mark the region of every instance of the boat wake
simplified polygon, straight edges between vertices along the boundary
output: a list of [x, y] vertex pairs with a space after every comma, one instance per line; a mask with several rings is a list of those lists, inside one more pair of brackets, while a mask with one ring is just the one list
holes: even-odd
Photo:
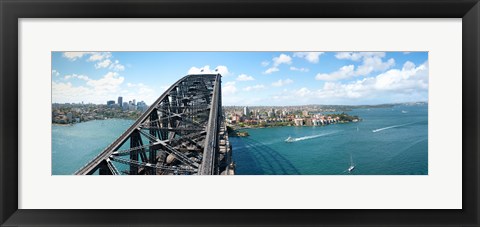
[[389, 129], [400, 127], [413, 124], [417, 122], [414, 122], [412, 123], [403, 124], [399, 125], [395, 125], [387, 127], [376, 129], [371, 131], [373, 132], [375, 132], [373, 133]]
[[291, 138], [287, 141], [290, 142], [295, 142], [305, 140], [312, 139], [324, 136], [330, 135], [335, 133], [337, 132], [328, 132], [330, 133], [325, 133], [316, 135], [308, 136], [296, 138]]

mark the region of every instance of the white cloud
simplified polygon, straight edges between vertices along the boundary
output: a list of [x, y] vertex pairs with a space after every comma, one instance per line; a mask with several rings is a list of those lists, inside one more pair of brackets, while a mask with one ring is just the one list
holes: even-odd
[[52, 103], [78, 103], [84, 101], [100, 103], [104, 101], [99, 99], [100, 97], [94, 95], [94, 91], [91, 89], [83, 86], [75, 87], [69, 82], [65, 83], [52, 81]]
[[272, 86], [279, 87], [287, 85], [293, 83], [293, 80], [289, 79], [286, 79], [284, 80], [281, 79], [277, 81], [273, 83], [272, 82]]
[[386, 56], [385, 52], [339, 52], [334, 56], [338, 59], [345, 59], [354, 61], [358, 61], [362, 59], [363, 58], [368, 58], [375, 57], [382, 58]]
[[112, 54], [109, 52], [90, 52], [90, 57], [86, 60], [89, 61], [101, 61], [105, 59], [108, 59], [112, 57]]
[[106, 60], [96, 63], [95, 66], [96, 69], [102, 68], [106, 68], [109, 67], [112, 62], [110, 59], [106, 59]]
[[113, 57], [111, 56], [113, 55], [109, 52], [82, 52], [76, 51], [74, 52], [64, 52], [62, 56], [72, 61], [74, 61], [83, 57], [83, 56], [90, 55], [90, 57], [86, 60], [89, 61], [99, 61]]
[[191, 67], [188, 71], [187, 74], [220, 74], [223, 76], [227, 76], [230, 74], [227, 67], [222, 65], [220, 65], [214, 68], [215, 69], [210, 69], [210, 67], [209, 65], [205, 65], [204, 67], [199, 68], [195, 67]]
[[[97, 61], [99, 62], [95, 63], [95, 67], [96, 69], [107, 68], [114, 71], [121, 71], [125, 70], [125, 66], [119, 63], [121, 62], [118, 60], [113, 61], [109, 59], [111, 55], [99, 54], [96, 55], [94, 54], [90, 56], [90, 58], [91, 60], [93, 56], [96, 56], [92, 59], [96, 59], [93, 61]], [[104, 59], [106, 60], [101, 60]]]
[[62, 56], [70, 60], [70, 61], [74, 61], [81, 58], [86, 54], [92, 53], [90, 52], [64, 52]]
[[276, 67], [270, 67], [272, 68], [268, 68], [264, 73], [265, 74], [271, 74], [271, 73], [279, 71], [280, 70]]
[[223, 76], [227, 76], [231, 73], [229, 72], [227, 67], [222, 65], [220, 65], [215, 68], [215, 72], [221, 74]]
[[52, 77], [55, 76], [59, 76], [60, 74], [57, 70], [53, 69], [55, 70], [52, 70]]
[[282, 64], [291, 64], [292, 58], [289, 56], [285, 54], [280, 54], [280, 56], [276, 57], [275, 57], [272, 59], [273, 63], [274, 66], [278, 66]]
[[313, 63], [318, 63], [319, 61], [319, 56], [325, 53], [323, 52], [295, 52], [293, 56], [296, 57], [303, 58], [307, 60], [308, 62]]
[[344, 66], [342, 67], [338, 70], [334, 72], [328, 74], [324, 74], [320, 73], [316, 75], [315, 79], [318, 80], [324, 80], [328, 81], [339, 80], [347, 78], [354, 76], [354, 65], [347, 65], [349, 66]]
[[244, 88], [243, 90], [246, 91], [252, 91], [261, 90], [267, 88], [263, 85], [259, 84], [258, 85], [250, 86]]
[[242, 74], [238, 76], [236, 80], [239, 81], [251, 81], [255, 79], [251, 76], [249, 76], [245, 74]]
[[360, 76], [364, 76], [369, 74], [372, 72], [381, 72], [386, 70], [390, 68], [395, 65], [395, 62], [393, 58], [390, 59], [385, 62], [383, 62], [381, 58], [377, 57], [367, 57], [369, 58], [364, 58], [363, 63], [363, 64], [358, 67], [356, 71], [356, 75]]
[[75, 61], [77, 59], [81, 58], [86, 55], [90, 55], [90, 56], [87, 60], [87, 62], [97, 62], [93, 65], [96, 69], [107, 68], [114, 71], [121, 71], [125, 70], [125, 66], [121, 64], [120, 64], [119, 60], [111, 61], [112, 55], [110, 52], [64, 52], [63, 56], [71, 60], [71, 61]]
[[85, 84], [81, 86], [74, 86], [69, 82], [62, 83], [53, 81], [52, 84], [52, 96], [53, 102], [64, 103], [77, 103], [83, 101], [89, 103], [101, 103], [105, 104], [107, 100], [116, 100], [117, 96], [122, 96], [126, 102], [126, 100], [136, 99], [138, 101], [144, 101], [148, 104], [152, 103], [157, 99], [159, 95], [169, 87], [167, 86], [160, 86], [159, 89], [153, 89], [149, 86], [141, 83], [136, 84], [134, 83], [127, 83], [122, 90], [122, 85], [124, 81], [124, 78], [119, 76], [117, 72], [109, 72], [101, 78], [97, 80], [90, 79], [86, 76], [73, 74], [69, 78], [76, 78], [86, 80]]
[[291, 65], [290, 70], [294, 71], [307, 72], [310, 70], [307, 68], [297, 68], [292, 66]]
[[401, 70], [395, 69], [390, 70], [377, 76], [376, 79], [375, 87], [377, 90], [392, 91], [405, 91], [413, 89], [418, 90], [428, 90], [428, 63], [423, 64], [417, 67], [416, 67], [414, 63], [407, 61]]
[[120, 63], [118, 60], [114, 60], [116, 61], [111, 64], [110, 65], [109, 69], [116, 71], [123, 71], [125, 70], [125, 66], [121, 64]]
[[[294, 91], [292, 95], [304, 97], [307, 100], [323, 100], [314, 102], [317, 103], [321, 102], [326, 103], [330, 100], [335, 100], [343, 102], [350, 102], [355, 103], [355, 100], [361, 99], [365, 101], [369, 99], [378, 99], [387, 100], [387, 102], [403, 102], [425, 100], [428, 96], [428, 62], [417, 67], [411, 62], [406, 62], [401, 69], [392, 69], [373, 77], [369, 77], [347, 83], [335, 82], [325, 82], [322, 88], [318, 90], [311, 91], [306, 88]], [[392, 100], [385, 99], [387, 97]]]
[[223, 84], [222, 89], [222, 96], [226, 96], [235, 94], [237, 91], [237, 89], [235, 85], [236, 83], [233, 81], [229, 82], [227, 82]]
[[[158, 97], [160, 95], [156, 95], [156, 91], [149, 86], [142, 83], [136, 83], [138, 84], [131, 83], [127, 83], [128, 90], [124, 90], [121, 92], [123, 97], [134, 99], [138, 101], [144, 101], [148, 104], [152, 104]], [[159, 90], [158, 88], [158, 93], [162, 93], [169, 87], [165, 86], [160, 86]]]
[[332, 81], [346, 79], [351, 77], [362, 76], [366, 76], [373, 72], [382, 72], [390, 68], [396, 64], [393, 58], [386, 61], [381, 60], [385, 57], [385, 52], [339, 52], [334, 56], [338, 59], [344, 59], [354, 61], [362, 61], [362, 64], [357, 67], [353, 65], [348, 65], [342, 67], [336, 71], [329, 73], [318, 73], [315, 78], [318, 80]]
[[[271, 74], [271, 73], [279, 71], [279, 69], [278, 67], [282, 64], [291, 64], [292, 62], [292, 58], [289, 56], [285, 54], [281, 54], [277, 57], [274, 57], [272, 60], [272, 66], [262, 73], [267, 74]], [[265, 66], [268, 65], [267, 63]], [[263, 62], [262, 65], [264, 65]]]
[[264, 67], [268, 66], [270, 63], [269, 61], [264, 61], [260, 63], [262, 64], [261, 65]]
[[[117, 96], [122, 96], [126, 100], [136, 99], [138, 101], [144, 101], [148, 104], [152, 103], [170, 86], [161, 86], [153, 88], [151, 86], [141, 83], [125, 83], [125, 78], [120, 76], [119, 72], [111, 71], [102, 76], [101, 78], [93, 79], [85, 75], [74, 74], [66, 75], [63, 78], [68, 81], [62, 82], [52, 81], [52, 101], [60, 103], [78, 103], [83, 101], [89, 103], [106, 103], [107, 100], [116, 100]], [[113, 61], [109, 67], [113, 70], [123, 70], [118, 67], [125, 67], [117, 61]], [[75, 85], [67, 80], [77, 79], [83, 81], [76, 81]], [[84, 83], [78, 86], [76, 83]], [[52, 74], [57, 72], [52, 70]], [[97, 61], [98, 63], [103, 61]]]
[[64, 78], [66, 80], [70, 80], [68, 79], [75, 78], [80, 79], [85, 81], [89, 81], [90, 79], [89, 80], [88, 76], [82, 75], [73, 74], [69, 75], [65, 75]]
[[83, 80], [87, 81], [90, 80], [87, 76], [82, 75], [78, 75], [77, 78]]
[[118, 73], [114, 72], [109, 72], [101, 78], [97, 80], [95, 80], [91, 79], [87, 81], [87, 85], [91, 86], [95, 91], [96, 93], [100, 95], [104, 95], [110, 93], [114, 93], [119, 91], [119, 86], [123, 83], [124, 79], [124, 77], [120, 77]]
[[308, 95], [312, 94], [312, 91], [311, 91], [307, 88], [304, 87], [296, 91], [294, 91], [294, 94], [297, 96], [304, 97]]

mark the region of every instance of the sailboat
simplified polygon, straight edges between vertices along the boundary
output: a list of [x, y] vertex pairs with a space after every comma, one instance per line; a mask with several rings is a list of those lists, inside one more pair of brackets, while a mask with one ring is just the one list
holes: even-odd
[[354, 170], [355, 166], [352, 159], [352, 155], [350, 158], [351, 159], [350, 162], [351, 160], [350, 167], [348, 169], [349, 174], [350, 173]]

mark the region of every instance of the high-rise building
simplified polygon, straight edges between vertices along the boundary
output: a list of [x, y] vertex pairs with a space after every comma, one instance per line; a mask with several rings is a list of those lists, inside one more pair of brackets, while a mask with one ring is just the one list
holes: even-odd
[[249, 109], [246, 105], [244, 108], [244, 112], [243, 110], [244, 113], [243, 114], [248, 117], [250, 114]]
[[121, 108], [123, 104], [123, 97], [119, 96], [118, 99], [118, 104]]
[[109, 100], [108, 102], [107, 100], [107, 105], [110, 106], [116, 103], [115, 102], [114, 100]]
[[147, 104], [143, 101], [141, 101], [137, 103], [137, 109], [143, 112], [147, 110], [148, 109], [148, 105], [145, 105]]

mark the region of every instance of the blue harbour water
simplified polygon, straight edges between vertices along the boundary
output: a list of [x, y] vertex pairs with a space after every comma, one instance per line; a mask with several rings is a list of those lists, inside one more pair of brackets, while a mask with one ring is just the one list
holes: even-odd
[[[307, 127], [285, 127], [245, 129], [251, 135], [247, 137], [230, 137], [237, 175], [336, 175], [343, 174], [366, 175], [428, 175], [428, 105], [397, 105], [391, 108], [354, 109], [347, 114], [352, 115], [357, 115], [364, 120], [356, 123], [334, 124], [325, 126]], [[116, 138], [134, 122], [130, 120], [110, 119], [111, 120], [93, 121], [76, 124], [72, 126], [52, 126], [52, 173], [56, 175], [71, 174], [91, 159]], [[352, 160], [355, 166], [354, 172], [350, 173], [346, 171]], [[295, 138], [296, 142], [288, 143], [284, 142], [289, 136]]]
[[[288, 127], [248, 129], [249, 137], [231, 137], [230, 140], [233, 146], [233, 156], [236, 163], [236, 174], [243, 175], [329, 175], [348, 174], [351, 158], [356, 168], [349, 174], [369, 175], [428, 175], [428, 105], [409, 106], [405, 105], [399, 105], [391, 108], [355, 109], [347, 114], [360, 116], [363, 120], [357, 123], [351, 123], [312, 127]], [[290, 136], [298, 141], [290, 143], [284, 141]]]
[[97, 120], [80, 123], [69, 126], [57, 125], [52, 125], [52, 175], [68, 175], [72, 174], [79, 169], [85, 164], [92, 159], [124, 132], [128, 127], [134, 123], [134, 120], [112, 119], [106, 120]]

